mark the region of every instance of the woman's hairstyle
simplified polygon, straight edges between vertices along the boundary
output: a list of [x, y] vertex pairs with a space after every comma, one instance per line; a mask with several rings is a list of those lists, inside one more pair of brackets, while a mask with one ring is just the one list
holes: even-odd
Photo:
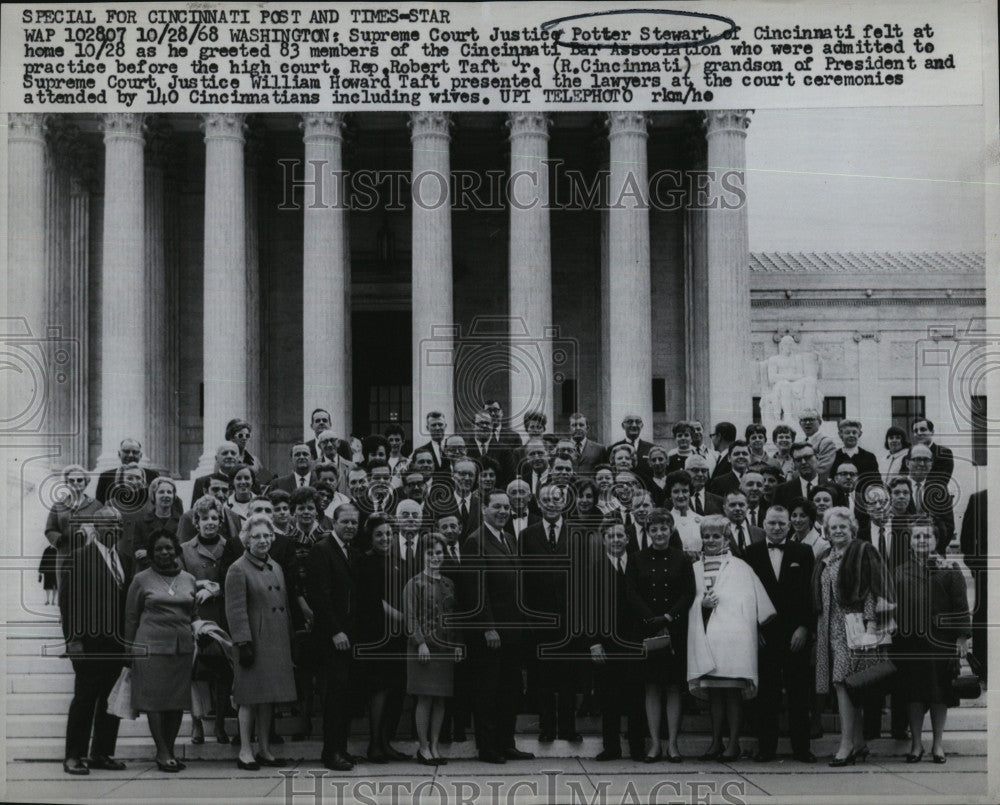
[[600, 532], [602, 535], [609, 530], [619, 526], [624, 527], [624, 520], [616, 513], [606, 515], [600, 524]]
[[205, 494], [194, 503], [192, 509], [196, 523], [212, 509], [222, 518], [222, 507], [218, 500], [213, 496], [209, 494]]
[[578, 502], [584, 491], [589, 489], [593, 494], [595, 506], [600, 494], [600, 490], [597, 484], [592, 478], [586, 477], [581, 477], [573, 481], [572, 485], [576, 495], [576, 500]]
[[777, 437], [785, 432], [792, 437], [793, 443], [795, 440], [796, 434], [794, 429], [790, 426], [786, 424], [779, 424], [773, 429], [771, 437], [773, 443], [777, 444]]
[[664, 458], [668, 458], [668, 451], [664, 447], [657, 445], [653, 445], [647, 453], [647, 460], [653, 453], [657, 453], [662, 454]]
[[152, 480], [148, 488], [148, 493], [150, 501], [155, 503], [155, 496], [160, 486], [165, 484], [171, 487], [176, 498], [177, 491], [176, 486], [173, 480], [165, 476], [158, 476]]
[[730, 524], [730, 520], [722, 515], [714, 514], [703, 517], [700, 524], [700, 533], [702, 537], [709, 531], [721, 531], [724, 535], [728, 534]]
[[748, 443], [751, 435], [759, 434], [764, 436], [766, 441], [767, 435], [767, 429], [763, 424], [757, 423], [752, 423], [746, 426], [744, 436], [745, 439]]
[[225, 441], [232, 441], [235, 434], [241, 430], [246, 429], [252, 431], [252, 427], [250, 423], [245, 420], [238, 418], [234, 418], [227, 423], [225, 434]]
[[687, 486], [689, 492], [693, 493], [694, 489], [694, 485], [691, 475], [685, 470], [675, 470], [667, 475], [664, 489], [669, 493], [675, 485], [680, 484]]
[[842, 506], [833, 506], [825, 512], [823, 522], [824, 531], [827, 531], [831, 522], [835, 519], [847, 522], [852, 532], [852, 538], [857, 536], [859, 528], [857, 520], [853, 512], [849, 508]]
[[149, 551], [151, 555], [156, 544], [161, 539], [167, 539], [174, 545], [175, 553], [180, 554], [180, 544], [176, 534], [168, 530], [162, 529], [155, 529], [149, 536], [148, 541]]
[[318, 509], [318, 505], [316, 499], [315, 489], [309, 486], [295, 488], [289, 495], [289, 507], [293, 514], [298, 506], [310, 502]]
[[244, 547], [247, 547], [250, 533], [253, 528], [260, 525], [265, 525], [272, 536], [275, 532], [273, 522], [269, 516], [261, 514], [255, 514], [246, 519], [242, 525], [239, 537]]
[[891, 436], [895, 436], [901, 438], [902, 449], [906, 449], [910, 447], [910, 445], [906, 431], [898, 426], [890, 426], [886, 432], [884, 442], [884, 448], [889, 449], [888, 441]]
[[272, 489], [274, 490], [269, 490], [267, 496], [273, 505], [276, 506], [280, 503], [290, 503], [290, 493], [284, 490], [278, 489]]
[[942, 531], [942, 525], [939, 519], [927, 514], [923, 513], [912, 516], [909, 520], [909, 529], [911, 534], [916, 528], [931, 528], [934, 536], [935, 544], [940, 540]]
[[836, 501], [838, 497], [838, 493], [829, 486], [820, 484], [814, 487], [809, 495], [809, 501], [814, 501], [816, 495], [821, 492], [825, 492], [830, 495], [832, 500]]
[[370, 538], [374, 535], [376, 529], [383, 525], [389, 524], [391, 526], [393, 522], [388, 516], [382, 513], [374, 513], [366, 519], [364, 530], [366, 535]]
[[500, 465], [496, 460], [489, 456], [478, 456], [473, 459], [478, 466], [477, 477], [477, 482], [483, 471], [488, 470], [493, 470], [495, 478], [501, 476], [501, 470]]
[[653, 525], [665, 524], [672, 530], [675, 525], [673, 516], [668, 510], [661, 508], [654, 508], [648, 514], [646, 518], [646, 527], [647, 531]]
[[447, 552], [449, 542], [440, 532], [428, 532], [421, 535], [418, 540], [418, 549], [421, 556], [436, 545], [440, 544], [445, 552]]
[[68, 481], [70, 475], [74, 473], [79, 473], [89, 480], [89, 474], [85, 467], [78, 464], [70, 464], [63, 468], [62, 473], [62, 477], [64, 481]]
[[788, 507], [789, 515], [797, 509], [801, 509], [809, 519], [812, 525], [815, 526], [818, 515], [817, 509], [812, 501], [801, 498], [795, 498]]

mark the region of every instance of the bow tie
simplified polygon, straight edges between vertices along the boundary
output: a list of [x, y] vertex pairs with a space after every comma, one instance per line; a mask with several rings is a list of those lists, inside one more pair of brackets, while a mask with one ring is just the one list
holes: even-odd
[[784, 551], [786, 547], [786, 542], [782, 541], [781, 543], [768, 542], [768, 546], [767, 546], [769, 550], [775, 550]]

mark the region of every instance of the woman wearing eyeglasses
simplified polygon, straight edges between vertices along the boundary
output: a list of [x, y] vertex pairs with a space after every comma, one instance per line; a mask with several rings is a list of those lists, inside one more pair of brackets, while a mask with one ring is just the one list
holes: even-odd
[[57, 552], [55, 567], [58, 588], [62, 590], [64, 564], [74, 549], [82, 547], [83, 542], [73, 540], [74, 522], [80, 522], [88, 515], [94, 514], [101, 508], [101, 504], [86, 494], [85, 490], [88, 482], [87, 471], [81, 465], [68, 465], [62, 472], [63, 485], [56, 490], [45, 526], [45, 535], [50, 544]]

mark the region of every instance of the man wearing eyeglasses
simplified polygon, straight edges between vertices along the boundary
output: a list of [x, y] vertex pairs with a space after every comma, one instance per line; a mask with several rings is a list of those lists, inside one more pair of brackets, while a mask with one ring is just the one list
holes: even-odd
[[774, 491], [773, 505], [778, 505], [790, 510], [792, 502], [800, 498], [808, 500], [810, 494], [815, 487], [825, 482], [825, 478], [820, 472], [816, 452], [811, 443], [804, 441], [793, 444], [791, 451], [791, 455], [798, 477], [777, 486]]
[[[120, 467], [104, 471], [99, 476], [94, 498], [102, 504], [106, 504], [113, 489], [120, 480], [120, 476], [123, 466], [140, 463], [142, 458], [142, 449], [139, 441], [132, 438], [126, 438], [121, 441], [118, 455], [121, 463]], [[149, 468], [142, 468], [144, 476], [144, 485], [147, 489], [150, 484], [157, 477], [157, 473]]]
[[831, 472], [837, 447], [833, 439], [821, 433], [820, 428], [822, 421], [819, 413], [816, 409], [808, 408], [799, 413], [799, 424], [806, 437], [807, 441], [811, 444], [815, 452], [819, 474], [826, 476]]

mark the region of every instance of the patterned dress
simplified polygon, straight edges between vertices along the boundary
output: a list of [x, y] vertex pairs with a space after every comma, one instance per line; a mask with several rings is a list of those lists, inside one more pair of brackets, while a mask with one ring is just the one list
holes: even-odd
[[[819, 616], [817, 626], [816, 693], [828, 693], [832, 683], [839, 683], [852, 673], [860, 669], [859, 659], [853, 656], [848, 647], [844, 620], [845, 610], [841, 608], [836, 591], [843, 551], [832, 551], [821, 561], [824, 565], [821, 576], [822, 610]], [[876, 620], [875, 599], [869, 593], [864, 602], [864, 620]]]

